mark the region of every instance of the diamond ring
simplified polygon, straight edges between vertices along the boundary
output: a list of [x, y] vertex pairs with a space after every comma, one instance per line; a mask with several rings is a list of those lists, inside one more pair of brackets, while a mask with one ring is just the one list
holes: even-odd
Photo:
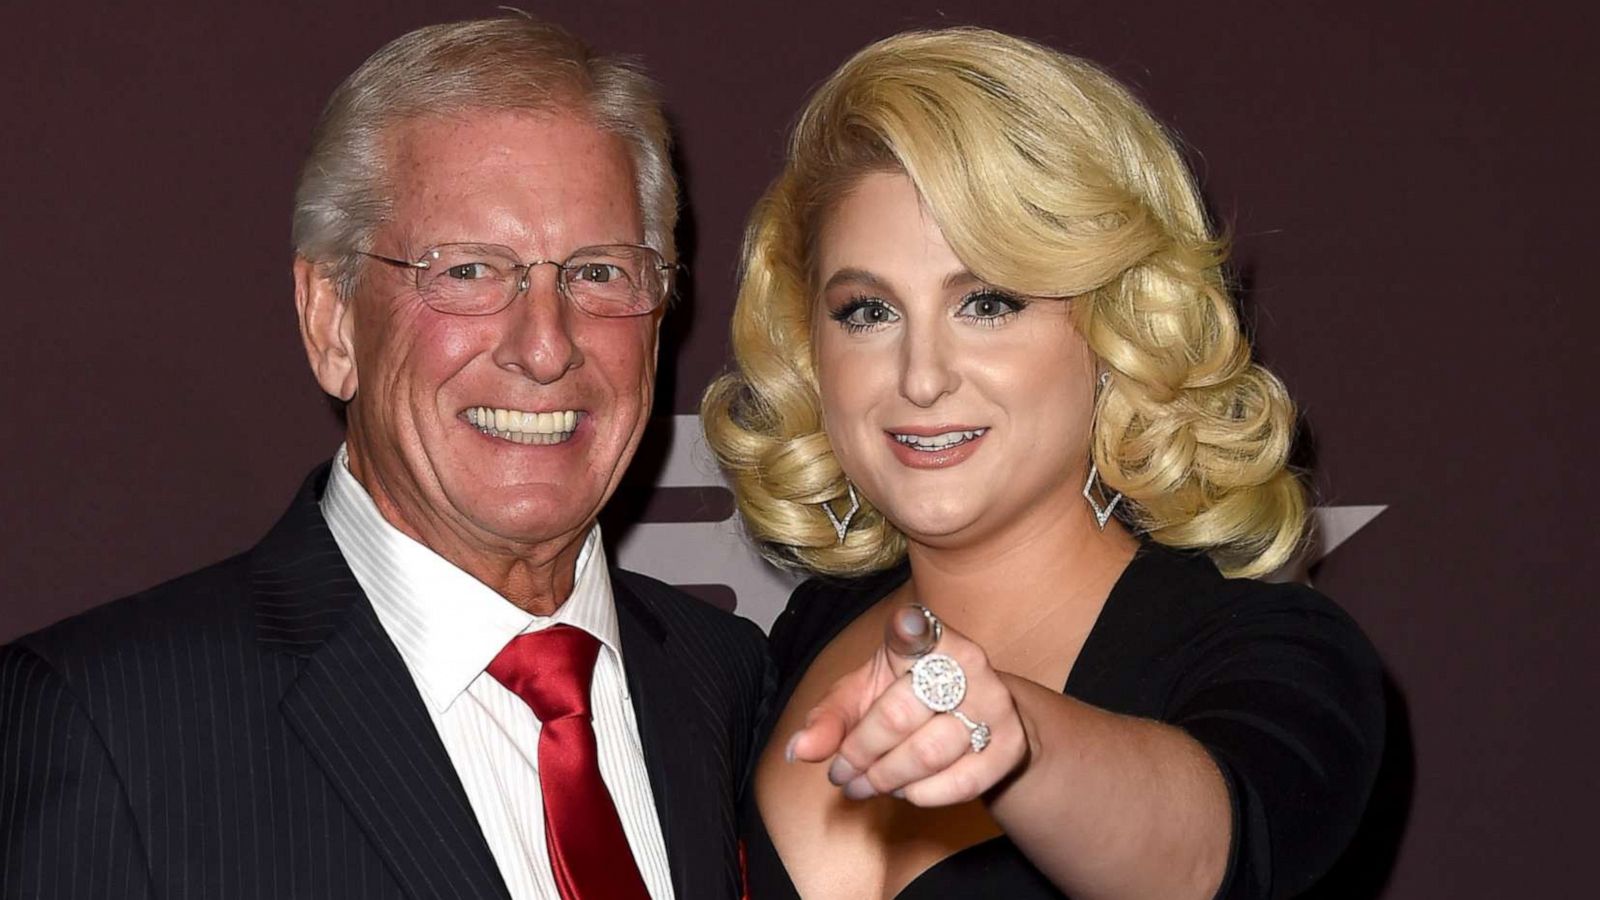
[[964, 699], [966, 691], [966, 677], [961, 666], [950, 656], [940, 653], [931, 653], [918, 659], [911, 668], [911, 686], [914, 694], [925, 706], [936, 713], [953, 711]]
[[992, 736], [990, 726], [985, 722], [973, 720], [957, 709], [951, 709], [951, 714], [969, 730], [969, 738], [972, 752], [977, 753], [982, 752], [988, 745]]

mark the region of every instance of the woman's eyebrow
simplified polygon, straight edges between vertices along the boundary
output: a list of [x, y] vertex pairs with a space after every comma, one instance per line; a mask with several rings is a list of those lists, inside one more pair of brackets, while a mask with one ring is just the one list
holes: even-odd
[[983, 280], [966, 268], [952, 273], [945, 280], [943, 286], [947, 289], [974, 284], [984, 284]]
[[[839, 285], [849, 283], [858, 284], [879, 291], [888, 292], [892, 290], [888, 282], [871, 271], [855, 267], [845, 267], [834, 272], [823, 286], [824, 292]], [[945, 279], [942, 286], [946, 289], [984, 283], [983, 280], [966, 268], [951, 273]]]
[[888, 292], [891, 288], [886, 281], [871, 271], [853, 267], [844, 267], [834, 272], [823, 286], [823, 290], [827, 291], [841, 284], [856, 283], [880, 291]]

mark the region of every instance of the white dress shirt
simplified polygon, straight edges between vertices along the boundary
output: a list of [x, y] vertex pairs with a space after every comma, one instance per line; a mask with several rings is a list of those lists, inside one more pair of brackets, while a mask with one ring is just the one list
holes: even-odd
[[601, 643], [591, 687], [592, 715], [601, 774], [615, 804], [632, 853], [653, 899], [673, 899], [670, 871], [623, 666], [616, 611], [598, 526], [591, 530], [578, 557], [572, 593], [550, 618], [531, 615], [387, 522], [347, 466], [346, 449], [341, 446], [320, 506], [334, 539], [412, 675], [459, 777], [498, 868], [515, 900], [560, 900], [548, 860], [537, 759], [541, 723], [521, 699], [484, 671], [513, 637], [561, 623], [580, 628]]

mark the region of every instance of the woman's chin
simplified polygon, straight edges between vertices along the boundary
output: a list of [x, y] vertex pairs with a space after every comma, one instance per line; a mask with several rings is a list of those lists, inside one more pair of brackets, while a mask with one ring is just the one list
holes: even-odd
[[906, 538], [915, 543], [938, 547], [949, 547], [960, 546], [976, 538], [982, 510], [946, 507], [935, 510], [916, 510], [906, 515], [898, 517], [891, 516], [891, 520]]

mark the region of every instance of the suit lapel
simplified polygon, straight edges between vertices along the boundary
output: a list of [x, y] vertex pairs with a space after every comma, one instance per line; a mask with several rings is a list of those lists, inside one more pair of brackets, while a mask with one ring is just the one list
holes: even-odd
[[618, 579], [612, 578], [625, 666], [645, 759], [670, 864], [676, 896], [680, 899], [724, 896], [734, 861], [724, 858], [724, 801], [729, 795], [732, 772], [718, 771], [716, 747], [725, 740], [711, 732], [683, 674], [682, 641], [675, 641], [659, 617]]
[[339, 552], [316, 503], [329, 471], [325, 466], [311, 477], [285, 516], [252, 555], [261, 645], [302, 658], [300, 674], [281, 699], [282, 712], [399, 882], [414, 897], [510, 897], [456, 773], [406, 667]]

